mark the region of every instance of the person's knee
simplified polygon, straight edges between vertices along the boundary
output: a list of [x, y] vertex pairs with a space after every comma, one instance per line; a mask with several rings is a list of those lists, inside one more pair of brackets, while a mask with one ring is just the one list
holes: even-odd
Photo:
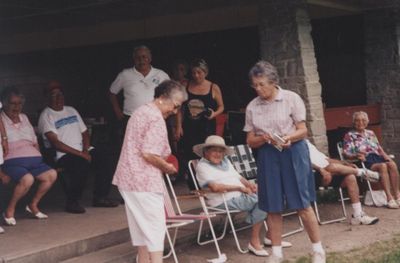
[[355, 176], [356, 175], [351, 174], [346, 176], [345, 175], [344, 182], [346, 188], [351, 188], [357, 186], [357, 180]]
[[378, 165], [377, 170], [381, 173], [386, 173], [388, 170], [388, 168], [386, 164], [385, 163], [381, 163], [379, 164]]
[[47, 170], [45, 180], [52, 184], [56, 181], [57, 177], [57, 173], [56, 170], [52, 169], [48, 171]]
[[387, 163], [387, 167], [391, 170], [397, 171], [398, 169], [398, 168], [395, 162], [391, 160]]
[[19, 185], [27, 189], [28, 189], [33, 185], [34, 181], [34, 177], [31, 174], [27, 173], [29, 174], [25, 174], [21, 179], [19, 183]]
[[306, 208], [300, 209], [297, 211], [298, 214], [303, 220], [308, 218], [309, 216], [313, 214], [313, 210], [312, 210], [311, 206]]
[[339, 165], [335, 163], [330, 163], [329, 165], [325, 167], [325, 171], [326, 170], [330, 172], [335, 172], [339, 169]]

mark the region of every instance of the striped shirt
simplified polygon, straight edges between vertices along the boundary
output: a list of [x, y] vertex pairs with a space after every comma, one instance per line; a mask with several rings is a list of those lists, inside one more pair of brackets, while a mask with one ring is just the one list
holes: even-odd
[[245, 125], [243, 129], [246, 133], [251, 131], [258, 135], [276, 133], [279, 135], [283, 136], [292, 134], [296, 129], [295, 124], [306, 120], [306, 112], [304, 103], [298, 94], [291, 91], [282, 89], [278, 86], [278, 93], [276, 97], [273, 101], [268, 101], [261, 98], [257, 97], [250, 102], [246, 109], [246, 118]]

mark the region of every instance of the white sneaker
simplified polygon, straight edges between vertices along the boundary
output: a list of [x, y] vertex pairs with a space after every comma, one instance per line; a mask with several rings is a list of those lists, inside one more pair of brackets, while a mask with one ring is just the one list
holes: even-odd
[[357, 217], [354, 217], [352, 214], [351, 223], [353, 225], [371, 225], [376, 223], [380, 220], [379, 219], [378, 217], [373, 217], [369, 216], [364, 212], [362, 212], [361, 216]]
[[279, 263], [283, 262], [283, 258], [281, 257], [276, 256], [275, 254], [271, 254], [268, 258], [266, 262], [267, 263]]
[[4, 233], [4, 230], [1, 226], [0, 229], [0, 234]]
[[[292, 247], [292, 243], [285, 241], [282, 240], [281, 243], [282, 248], [287, 248]], [[264, 245], [268, 246], [272, 246], [272, 241], [266, 237], [264, 239]]]
[[326, 254], [324, 253], [317, 252], [313, 252], [312, 255], [312, 263], [326, 263]]
[[389, 200], [391, 201], [388, 201], [387, 207], [390, 209], [398, 209], [400, 208], [398, 203], [393, 199]]
[[362, 169], [361, 175], [361, 179], [362, 178], [371, 182], [378, 182], [380, 178], [380, 176], [378, 172], [372, 171], [368, 169]]

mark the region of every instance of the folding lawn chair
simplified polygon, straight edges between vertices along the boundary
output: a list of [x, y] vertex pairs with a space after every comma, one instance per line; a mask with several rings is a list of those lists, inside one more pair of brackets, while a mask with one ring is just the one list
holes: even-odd
[[[247, 144], [241, 144], [243, 145], [231, 146], [232, 150], [233, 148], [234, 153], [228, 157], [234, 166], [237, 171], [247, 180], [256, 182], [257, 176], [257, 165], [251, 149]], [[299, 216], [299, 228], [293, 230], [283, 234], [282, 237], [286, 237], [300, 232], [304, 230], [303, 224]], [[285, 217], [297, 214], [294, 210], [293, 212], [287, 212], [281, 215]]]
[[[203, 196], [199, 194], [195, 195], [179, 196], [179, 198], [198, 198], [203, 209], [203, 213], [199, 214], [194, 214], [182, 213], [178, 200], [178, 197], [175, 193], [172, 183], [168, 174], [165, 174], [168, 187], [164, 184], [164, 204], [166, 215], [167, 230], [166, 233], [170, 248], [170, 250], [164, 255], [164, 259], [165, 258], [169, 257], [172, 253], [175, 263], [179, 262], [177, 258], [176, 253], [174, 247], [178, 232], [179, 227], [185, 226], [199, 221], [202, 225], [204, 220], [208, 221], [210, 230], [212, 237], [211, 242], [214, 242], [217, 251], [218, 257], [206, 261], [213, 263], [222, 263], [227, 261], [226, 255], [221, 253], [214, 229], [210, 218], [216, 215], [208, 212]], [[172, 238], [168, 230], [173, 228], [174, 230]]]
[[[238, 210], [229, 209], [225, 198], [225, 194], [221, 192], [225, 209], [221, 209], [219, 208], [208, 206], [204, 203], [206, 210], [212, 211], [213, 214], [217, 215], [221, 215], [225, 216], [222, 233], [217, 237], [217, 240], [220, 240], [224, 238], [226, 234], [228, 225], [229, 224], [231, 228], [235, 241], [238, 251], [242, 253], [248, 253], [248, 249], [243, 249], [240, 245], [238, 237], [237, 238], [236, 228], [233, 222], [232, 214], [243, 212]], [[193, 180], [196, 191], [202, 191], [198, 184], [196, 177], [196, 169], [198, 160], [192, 160], [188, 162], [188, 167]], [[203, 229], [203, 222], [200, 222], [200, 224], [198, 232], [197, 241], [199, 245], [204, 245], [209, 243], [214, 240], [201, 240]]]
[[[331, 223], [340, 222], [347, 219], [347, 214], [345, 204], [344, 202], [349, 198], [345, 199], [343, 195], [343, 191], [341, 187], [339, 187], [337, 188], [339, 195], [339, 201], [341, 202], [342, 214], [340, 217], [332, 219], [328, 219], [324, 220], [321, 219], [318, 207], [318, 205], [317, 201], [314, 201], [313, 203], [316, 216], [317, 220], [320, 225], [330, 224]], [[320, 186], [318, 187], [320, 191], [326, 191], [332, 188], [333, 187], [326, 187]]]
[[[350, 161], [345, 159], [343, 152], [343, 143], [341, 142], [337, 142], [337, 148], [339, 156], [342, 161]], [[374, 205], [376, 206], [377, 203], [375, 198], [374, 195], [374, 190], [373, 192], [371, 184], [368, 180], [364, 180], [366, 183], [369, 190], [371, 194], [371, 198]], [[361, 164], [361, 165], [363, 169], [366, 169], [365, 165], [362, 161]]]

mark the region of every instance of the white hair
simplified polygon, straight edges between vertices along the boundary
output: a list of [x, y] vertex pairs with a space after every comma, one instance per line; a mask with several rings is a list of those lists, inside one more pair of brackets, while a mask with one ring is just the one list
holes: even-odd
[[366, 112], [362, 111], [356, 111], [358, 112], [354, 112], [352, 118], [354, 124], [356, 118], [359, 116], [360, 116], [364, 118], [369, 122], [368, 114]]

